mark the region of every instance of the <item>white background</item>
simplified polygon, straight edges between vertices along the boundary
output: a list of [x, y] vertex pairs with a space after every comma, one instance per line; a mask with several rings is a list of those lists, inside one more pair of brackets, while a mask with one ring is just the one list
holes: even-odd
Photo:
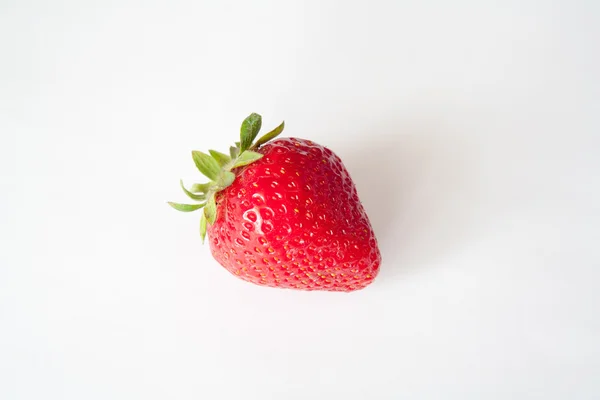
[[[2, 1], [0, 12], [0, 399], [179, 399], [596, 399], [600, 397], [600, 251], [597, 246], [600, 235], [600, 4], [594, 1], [214, 1]], [[226, 149], [235, 139], [242, 119], [252, 111], [262, 113], [266, 129], [286, 119], [286, 135], [311, 139], [338, 152], [351, 172], [378, 237], [384, 261], [378, 280], [368, 289], [350, 294], [300, 292], [262, 288], [236, 280], [217, 264], [198, 238], [198, 215], [176, 213], [164, 201], [184, 201], [178, 179], [198, 179], [189, 150]]]

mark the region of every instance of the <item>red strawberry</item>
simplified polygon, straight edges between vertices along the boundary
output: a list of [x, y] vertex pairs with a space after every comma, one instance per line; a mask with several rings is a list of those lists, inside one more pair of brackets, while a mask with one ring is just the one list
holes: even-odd
[[204, 207], [201, 219], [201, 234], [203, 241], [207, 230], [212, 256], [230, 272], [242, 279], [259, 285], [307, 290], [351, 291], [363, 288], [373, 281], [379, 270], [381, 258], [376, 239], [367, 216], [359, 200], [355, 186], [341, 160], [329, 149], [304, 139], [286, 138], [268, 142], [282, 132], [284, 123], [252, 144], [261, 126], [261, 116], [252, 113], [242, 124], [240, 143], [230, 149], [230, 156], [210, 150], [211, 156], [194, 150], [193, 157], [199, 169], [212, 180], [209, 184], [193, 185], [190, 192], [182, 186], [187, 195], [202, 202], [196, 205], [170, 204], [179, 211], [191, 211]]

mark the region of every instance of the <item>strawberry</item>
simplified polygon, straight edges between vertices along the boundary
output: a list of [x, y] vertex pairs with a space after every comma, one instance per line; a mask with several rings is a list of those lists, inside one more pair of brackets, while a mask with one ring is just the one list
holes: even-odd
[[208, 233], [211, 254], [227, 270], [241, 279], [263, 286], [308, 290], [351, 291], [361, 289], [371, 283], [378, 273], [381, 259], [376, 239], [368, 218], [359, 200], [355, 186], [341, 160], [332, 151], [309, 140], [290, 138], [274, 139], [283, 131], [284, 123], [254, 142], [261, 126], [261, 116], [252, 113], [242, 124], [240, 142], [230, 149], [229, 155], [210, 150], [208, 154], [193, 150], [192, 155], [197, 168], [212, 181], [204, 184], [195, 184], [188, 190], [181, 184], [184, 192], [199, 204], [168, 203], [178, 211], [192, 211], [203, 208], [200, 225], [202, 241]]

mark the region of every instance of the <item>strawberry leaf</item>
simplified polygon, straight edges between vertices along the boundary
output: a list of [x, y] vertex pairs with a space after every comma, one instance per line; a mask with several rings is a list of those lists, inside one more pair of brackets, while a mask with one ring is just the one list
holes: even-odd
[[231, 160], [231, 158], [227, 155], [223, 153], [213, 150], [209, 150], [210, 155], [218, 162], [218, 164], [222, 167], [228, 164]]
[[175, 209], [179, 211], [185, 212], [189, 212], [197, 210], [205, 206], [205, 203], [199, 204], [192, 204], [194, 205], [176, 203], [172, 202], [168, 202], [169, 205]]
[[203, 184], [193, 184], [190, 189], [190, 192], [194, 193], [205, 194], [210, 190], [211, 184], [212, 183], [205, 183]]
[[235, 168], [247, 165], [256, 161], [263, 157], [263, 154], [247, 150], [242, 153], [241, 154], [237, 159], [234, 164], [232, 168]]
[[217, 191], [226, 188], [231, 185], [234, 181], [236, 176], [235, 175], [235, 174], [229, 171], [222, 171], [222, 172], [216, 182], [218, 189]]
[[217, 213], [216, 206], [215, 197], [211, 196], [208, 200], [204, 209], [204, 215], [206, 218], [207, 222], [211, 224], [211, 225], [215, 222], [216, 218], [216, 211]]
[[208, 155], [199, 151], [192, 151], [193, 159], [199, 171], [211, 180], [215, 180], [218, 176], [221, 170], [219, 163], [215, 159]]
[[242, 152], [249, 148], [254, 140], [258, 134], [261, 128], [262, 120], [260, 115], [255, 113], [250, 114], [243, 122], [241, 126], [240, 133], [240, 151]]
[[187, 196], [194, 200], [201, 201], [205, 200], [206, 196], [203, 194], [195, 194], [185, 188], [185, 187], [182, 180], [180, 180], [180, 185], [183, 190]]
[[237, 147], [231, 146], [229, 152], [230, 150], [230, 155], [231, 159], [236, 159], [238, 157], [239, 153], [239, 148]]
[[282, 122], [279, 126], [274, 129], [261, 137], [258, 140], [252, 147], [253, 149], [257, 149], [258, 148], [262, 145], [278, 136], [283, 131], [285, 126], [285, 122]]
[[207, 221], [204, 213], [202, 213], [200, 220], [200, 234], [202, 241], [202, 243], [204, 243], [207, 229]]

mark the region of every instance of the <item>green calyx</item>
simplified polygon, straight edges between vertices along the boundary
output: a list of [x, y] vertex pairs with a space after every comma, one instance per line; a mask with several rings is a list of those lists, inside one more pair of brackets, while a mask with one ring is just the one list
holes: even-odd
[[236, 175], [232, 170], [253, 163], [264, 156], [256, 151], [259, 147], [278, 136], [284, 130], [284, 121], [276, 128], [262, 136], [256, 141], [263, 120], [259, 114], [253, 113], [243, 121], [240, 131], [240, 141], [230, 148], [229, 155], [210, 149], [208, 155], [200, 151], [192, 151], [192, 158], [199, 171], [211, 181], [201, 184], [195, 183], [188, 190], [180, 180], [181, 187], [187, 196], [198, 203], [194, 204], [184, 204], [169, 202], [167, 203], [178, 211], [189, 212], [201, 209], [203, 210], [200, 221], [200, 233], [203, 243], [205, 238], [208, 224], [214, 224], [218, 212], [215, 198], [215, 194], [230, 186], [235, 181]]

